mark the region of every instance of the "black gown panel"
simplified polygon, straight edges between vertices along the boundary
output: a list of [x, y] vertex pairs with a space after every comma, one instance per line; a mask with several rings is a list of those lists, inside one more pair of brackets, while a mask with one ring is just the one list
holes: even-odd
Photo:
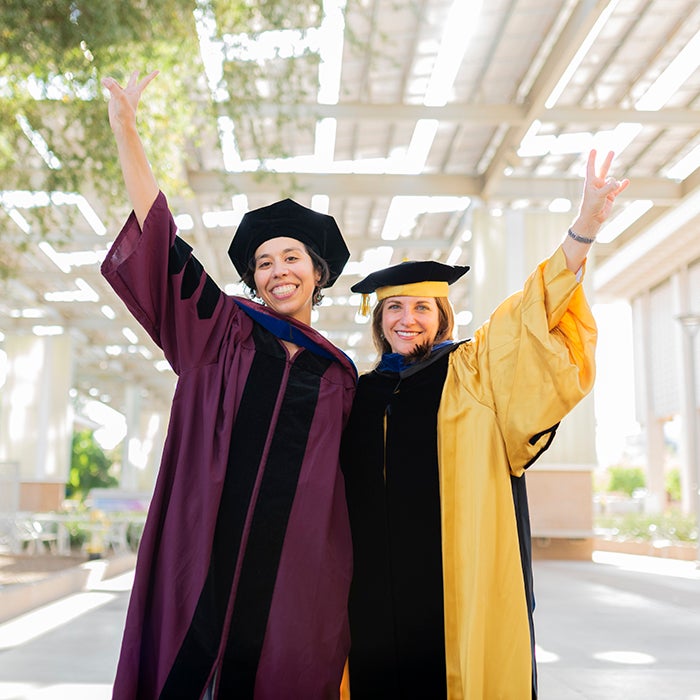
[[[433, 700], [446, 697], [442, 562], [436, 418], [449, 358], [447, 354], [399, 374], [373, 372], [361, 378], [349, 424], [345, 433], [341, 459], [345, 477], [354, 548], [354, 574], [350, 597], [351, 650], [350, 655], [350, 689], [353, 700], [429, 698]], [[354, 601], [363, 600], [361, 608]]]

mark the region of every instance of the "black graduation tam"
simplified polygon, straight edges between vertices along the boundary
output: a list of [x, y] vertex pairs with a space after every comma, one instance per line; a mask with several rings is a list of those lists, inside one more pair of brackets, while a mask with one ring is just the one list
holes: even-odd
[[460, 278], [469, 270], [469, 266], [453, 266], [431, 260], [423, 261], [407, 261], [373, 272], [362, 280], [351, 287], [351, 291], [363, 294], [360, 313], [366, 316], [369, 312], [369, 294], [376, 292], [378, 300], [394, 296], [446, 297], [448, 292], [448, 286]]
[[[469, 270], [469, 266], [454, 266], [431, 260], [423, 261], [407, 261], [373, 272], [362, 280], [351, 287], [351, 291], [366, 294], [374, 292], [383, 287], [393, 287], [424, 282], [445, 282], [449, 285], [455, 282]], [[385, 296], [399, 296], [399, 294], [386, 294]]]
[[330, 278], [324, 287], [330, 287], [341, 273], [350, 254], [335, 220], [332, 216], [317, 212], [290, 199], [285, 199], [267, 206], [247, 212], [242, 218], [228, 251], [230, 257], [238, 273], [243, 276], [258, 247], [267, 240], [277, 237], [288, 237], [296, 239], [307, 245], [323, 258], [329, 266]]

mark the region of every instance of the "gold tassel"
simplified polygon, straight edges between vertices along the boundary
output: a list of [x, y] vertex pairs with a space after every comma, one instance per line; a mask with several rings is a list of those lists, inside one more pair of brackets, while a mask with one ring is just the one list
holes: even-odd
[[365, 316], [369, 316], [370, 312], [370, 294], [362, 294], [362, 296], [359, 311], [360, 315]]

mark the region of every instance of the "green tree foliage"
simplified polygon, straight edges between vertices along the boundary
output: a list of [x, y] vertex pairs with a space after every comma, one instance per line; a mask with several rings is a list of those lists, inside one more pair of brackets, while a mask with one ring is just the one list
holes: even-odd
[[[194, 154], [201, 134], [211, 134], [215, 116], [229, 115], [245, 133], [244, 142], [251, 157], [280, 154], [276, 135], [290, 115], [282, 109], [262, 119], [255, 116], [262, 98], [289, 104], [302, 99], [315, 87], [317, 54], [268, 61], [226, 60], [220, 86], [225, 96], [213, 101], [201, 57], [195, 16], [209, 18], [216, 41], [226, 36], [232, 46], [239, 35], [253, 36], [265, 30], [315, 26], [321, 19], [322, 0], [158, 0], [5, 0], [0, 6], [0, 190], [79, 192], [97, 198], [108, 213], [116, 206], [123, 207], [125, 197], [105, 104], [106, 94], [99, 81], [108, 74], [124, 83], [134, 69], [143, 75], [157, 68], [162, 74], [150, 85], [139, 116], [141, 134], [158, 180], [171, 197], [187, 193], [187, 158]], [[26, 244], [26, 237], [7, 232], [18, 229], [0, 215], [0, 274], [11, 272], [17, 250]], [[52, 230], [49, 206], [38, 212], [40, 235]], [[40, 138], [46, 151], [42, 157], [29, 138]], [[68, 230], [54, 235], [69, 236]]]
[[92, 488], [118, 487], [118, 479], [110, 473], [112, 462], [94, 438], [93, 431], [88, 429], [73, 433], [72, 452], [69, 480], [66, 486], [66, 497], [71, 498], [78, 498], [83, 502]]
[[[164, 125], [166, 103], [177, 105], [170, 115], [172, 142], [182, 147], [182, 138], [198, 105], [185, 98], [201, 70], [191, 1], [176, 0], [148, 3], [119, 0], [14, 0], [0, 5], [0, 72], [4, 77], [2, 88], [2, 123], [0, 141], [0, 170], [11, 169], [10, 182], [3, 171], [4, 186], [39, 186], [47, 190], [76, 191], [97, 173], [101, 176], [93, 183], [105, 193], [118, 175], [116, 155], [107, 119], [100, 79], [111, 74], [123, 81], [134, 68], [144, 72], [157, 68], [169, 76], [154, 89], [145, 120], [145, 132], [151, 140]], [[41, 136], [61, 167], [52, 167], [40, 160], [25, 133], [27, 126]], [[166, 173], [173, 163], [163, 157], [162, 170]], [[162, 141], [159, 155], [165, 156]]]
[[607, 491], [625, 493], [630, 497], [636, 489], [644, 488], [646, 484], [644, 471], [640, 468], [634, 467], [613, 466], [608, 469], [610, 478]]

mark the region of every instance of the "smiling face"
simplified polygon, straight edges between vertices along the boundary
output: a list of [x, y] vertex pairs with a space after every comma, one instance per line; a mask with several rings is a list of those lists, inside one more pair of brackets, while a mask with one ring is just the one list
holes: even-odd
[[383, 305], [381, 326], [384, 338], [390, 345], [392, 352], [409, 355], [419, 346], [427, 345], [432, 346], [438, 332], [440, 323], [438, 307], [435, 298], [425, 297], [396, 296], [386, 298]]
[[279, 313], [287, 315], [310, 325], [313, 293], [321, 278], [303, 243], [291, 237], [276, 237], [263, 242], [255, 252], [254, 262], [255, 266], [254, 273], [255, 290], [266, 305]]

